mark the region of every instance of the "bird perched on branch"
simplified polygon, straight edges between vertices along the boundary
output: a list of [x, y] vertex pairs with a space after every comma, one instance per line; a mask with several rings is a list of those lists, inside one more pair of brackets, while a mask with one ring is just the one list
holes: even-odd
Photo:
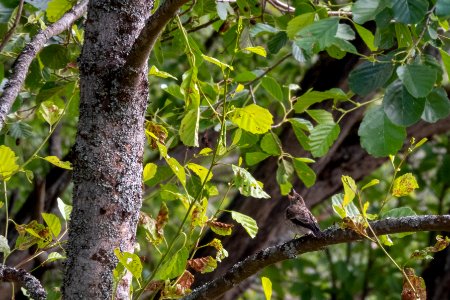
[[322, 233], [318, 225], [316, 218], [312, 214], [308, 208], [306, 207], [304, 199], [293, 189], [291, 194], [288, 195], [288, 199], [290, 200], [290, 204], [286, 210], [286, 218], [290, 224], [291, 227], [294, 232], [302, 235], [311, 234], [316, 237], [321, 235]]

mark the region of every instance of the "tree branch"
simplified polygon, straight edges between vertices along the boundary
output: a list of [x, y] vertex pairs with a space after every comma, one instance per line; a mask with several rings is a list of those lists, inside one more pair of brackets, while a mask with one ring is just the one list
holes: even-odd
[[[267, 266], [284, 260], [296, 258], [299, 254], [321, 250], [325, 247], [332, 245], [363, 240], [364, 238], [353, 231], [348, 229], [330, 228], [323, 232], [323, 236], [319, 237], [314, 237], [309, 234], [298, 239], [294, 239], [282, 244], [266, 248], [248, 257], [242, 261], [236, 264], [222, 276], [196, 289], [190, 294], [183, 298], [184, 300], [199, 299], [215, 299], [247, 278], [253, 275]], [[450, 215], [426, 215], [424, 216], [414, 216], [398, 218], [390, 218], [370, 223], [374, 231], [378, 235], [406, 232], [433, 231], [441, 231], [450, 230]]]
[[6, 121], [6, 117], [10, 110], [22, 86], [27, 74], [30, 64], [36, 55], [44, 46], [47, 40], [69, 28], [72, 23], [83, 15], [87, 7], [88, 0], [84, 0], [74, 6], [57, 21], [35, 35], [29, 43], [24, 48], [16, 60], [12, 68], [12, 74], [9, 79], [4, 88], [4, 92], [0, 97], [0, 130], [2, 129]]
[[145, 26], [136, 40], [128, 56], [127, 62], [124, 67], [124, 72], [123, 77], [129, 86], [135, 86], [138, 82], [140, 71], [145, 64], [146, 64], [155, 43], [157, 39], [158, 39], [167, 23], [173, 18], [180, 7], [189, 0], [166, 0], [147, 21]]
[[39, 281], [33, 276], [29, 273], [24, 270], [6, 266], [0, 263], [0, 281], [9, 282], [16, 282], [26, 289], [31, 297], [36, 300], [43, 300], [47, 299], [47, 294]]

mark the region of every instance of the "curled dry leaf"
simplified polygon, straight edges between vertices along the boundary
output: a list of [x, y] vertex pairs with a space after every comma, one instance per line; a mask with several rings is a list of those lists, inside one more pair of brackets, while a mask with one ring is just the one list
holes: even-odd
[[415, 275], [414, 269], [410, 268], [405, 268], [405, 273], [408, 277], [409, 281], [404, 278], [403, 283], [403, 287], [401, 296], [403, 300], [426, 300], [426, 288], [424, 280], [420, 277]]
[[228, 224], [216, 221], [214, 219], [212, 220], [208, 220], [207, 224], [210, 226], [211, 230], [217, 234], [222, 235], [230, 235], [232, 232], [232, 228], [235, 226], [231, 224]]
[[209, 256], [208, 256], [206, 257], [205, 257], [194, 259], [189, 260], [188, 263], [190, 267], [199, 272], [204, 273], [212, 272], [217, 266], [217, 262], [213, 257]]

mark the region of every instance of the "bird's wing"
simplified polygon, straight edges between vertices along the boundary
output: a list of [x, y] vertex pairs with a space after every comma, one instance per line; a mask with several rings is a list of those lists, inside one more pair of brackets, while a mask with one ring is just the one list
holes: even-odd
[[286, 212], [286, 217], [293, 223], [299, 226], [305, 227], [315, 233], [321, 232], [320, 228], [318, 226], [317, 222], [314, 217], [309, 211], [310, 210], [305, 210], [304, 213], [300, 214], [293, 213], [289, 208]]

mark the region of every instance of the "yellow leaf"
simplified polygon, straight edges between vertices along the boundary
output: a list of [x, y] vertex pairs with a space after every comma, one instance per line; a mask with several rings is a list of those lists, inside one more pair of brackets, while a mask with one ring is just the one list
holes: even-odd
[[265, 49], [261, 46], [258, 46], [254, 47], [247, 47], [242, 50], [245, 50], [254, 53], [261, 56], [266, 57], [267, 54]]
[[8, 181], [13, 173], [14, 173], [19, 169], [19, 165], [17, 165], [16, 161], [18, 158], [15, 154], [13, 150], [6, 146], [2, 145], [1, 147], [0, 145], [0, 180]]
[[48, 157], [44, 157], [43, 159], [58, 167], [65, 169], [72, 170], [72, 167], [70, 162], [66, 161], [61, 161], [58, 157], [54, 156], [46, 156]]
[[354, 179], [349, 176], [347, 176], [343, 175], [341, 178], [342, 184], [343, 182], [344, 191], [344, 195], [343, 204], [342, 204], [344, 207], [348, 205], [354, 199], [356, 190], [357, 190], [357, 187], [355, 182]]
[[200, 178], [202, 182], [207, 182], [211, 179], [213, 175], [210, 171], [208, 175], [208, 169], [200, 165], [193, 163], [188, 163], [187, 165], [187, 169], [188, 168], [192, 171]]
[[392, 195], [396, 197], [400, 197], [409, 195], [412, 192], [417, 188], [419, 187], [417, 182], [415, 178], [412, 174], [413, 173], [407, 173], [395, 179], [392, 190]]
[[143, 182], [145, 182], [151, 179], [155, 176], [157, 169], [157, 165], [153, 163], [149, 163], [144, 167], [143, 174]]

